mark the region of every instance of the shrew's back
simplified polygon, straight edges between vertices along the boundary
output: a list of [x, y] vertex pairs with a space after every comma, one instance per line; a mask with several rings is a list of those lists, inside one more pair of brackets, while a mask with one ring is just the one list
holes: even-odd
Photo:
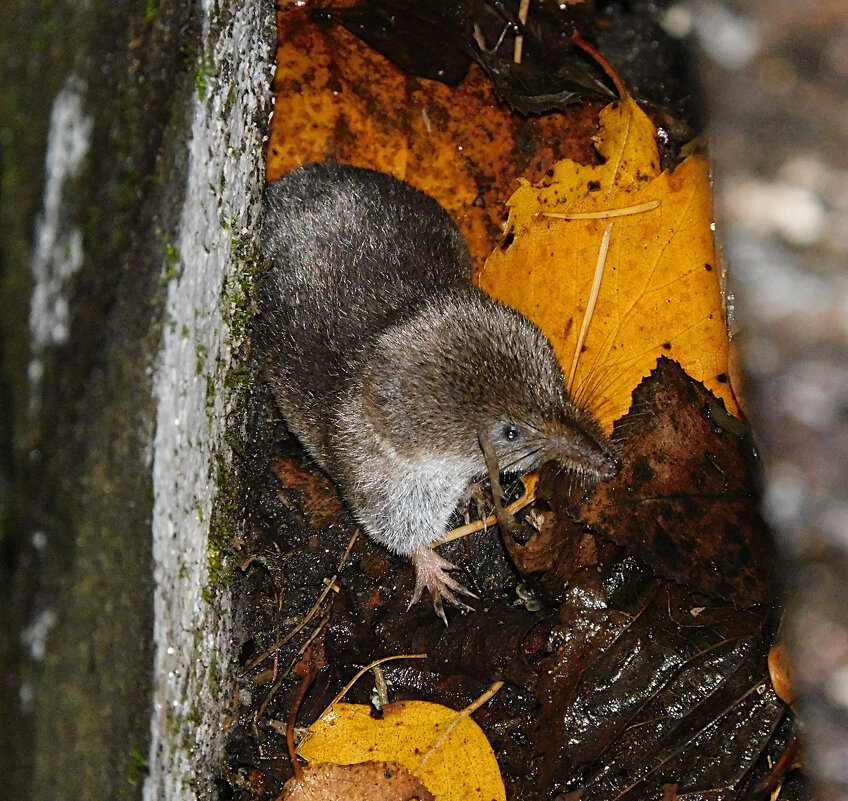
[[[434, 199], [383, 173], [328, 162], [303, 166], [285, 176], [266, 190], [262, 238], [264, 254], [272, 263], [261, 290], [255, 340], [266, 362], [286, 417], [314, 429], [324, 426], [373, 339], [388, 326], [414, 314], [423, 304], [449, 287], [471, 286], [472, 260], [465, 240], [447, 213]], [[309, 431], [294, 431], [308, 443]]]

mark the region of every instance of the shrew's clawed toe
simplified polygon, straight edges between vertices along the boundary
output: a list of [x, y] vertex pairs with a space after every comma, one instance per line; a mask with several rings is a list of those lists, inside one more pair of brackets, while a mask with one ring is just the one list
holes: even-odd
[[447, 620], [443, 606], [443, 600], [464, 611], [474, 611], [474, 609], [457, 598], [453, 593], [457, 593], [476, 599], [476, 595], [450, 576], [447, 571], [458, 569], [455, 565], [441, 557], [431, 547], [421, 547], [412, 555], [412, 562], [415, 569], [416, 581], [415, 588], [409, 606], [420, 600], [423, 590], [427, 589], [430, 593], [436, 613], [440, 616], [447, 626]]

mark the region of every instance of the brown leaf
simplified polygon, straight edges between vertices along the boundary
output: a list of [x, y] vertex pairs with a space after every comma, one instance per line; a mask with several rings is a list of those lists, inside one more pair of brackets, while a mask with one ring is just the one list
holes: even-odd
[[303, 510], [309, 518], [310, 524], [315, 529], [326, 529], [337, 523], [339, 516], [345, 508], [333, 484], [327, 478], [315, 476], [301, 469], [295, 462], [283, 459], [274, 463], [272, 468], [284, 487], [299, 491], [302, 495]]
[[672, 361], [662, 358], [657, 367], [633, 394], [632, 410], [616, 427], [616, 436], [623, 436], [622, 459], [624, 467], [616, 479], [598, 485], [575, 511], [575, 517], [601, 531], [604, 535], [649, 565], [657, 575], [672, 579], [703, 595], [725, 598], [741, 609], [770, 599], [774, 552], [764, 523], [759, 514], [752, 448], [747, 439], [738, 435], [735, 422], [727, 418], [720, 402]]
[[329, 763], [304, 766], [300, 781], [295, 777], [288, 781], [281, 801], [337, 801], [341, 799], [348, 801], [435, 801], [435, 796], [427, 790], [426, 786], [409, 771], [395, 762], [365, 762], [352, 765], [340, 765]]
[[768, 660], [769, 673], [773, 688], [777, 695], [786, 703], [790, 705], [794, 704], [795, 696], [793, 690], [793, 670], [785, 643], [781, 639], [770, 648]]
[[[600, 558], [612, 561], [602, 565], [608, 600], [584, 574], [574, 576], [560, 614], [562, 624], [550, 639], [561, 645], [541, 665], [537, 692], [540, 704], [534, 750], [542, 759], [542, 783], [566, 790], [580, 790], [582, 801], [605, 801], [613, 797], [643, 801], [660, 798], [662, 784], [677, 783], [693, 797], [739, 799], [764, 766], [781, 757], [786, 741], [773, 735], [784, 719], [786, 708], [769, 688], [765, 673], [764, 656], [768, 609], [759, 606], [759, 616], [739, 610], [693, 607], [693, 596], [673, 582], [655, 579], [644, 582], [645, 570], [619, 548], [607, 549]], [[721, 621], [726, 613], [732, 621]]]

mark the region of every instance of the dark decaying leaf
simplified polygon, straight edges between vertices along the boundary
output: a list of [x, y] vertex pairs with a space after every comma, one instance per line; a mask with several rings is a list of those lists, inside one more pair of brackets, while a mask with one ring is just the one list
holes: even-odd
[[[425, 4], [407, 0], [361, 0], [349, 7], [338, 8], [334, 13], [349, 30], [409, 74], [457, 85], [463, 80], [473, 60], [477, 61], [489, 75], [499, 98], [521, 113], [536, 114], [563, 108], [585, 97], [615, 98], [601, 70], [571, 42], [570, 35], [578, 24], [584, 33], [592, 29], [592, 15], [581, 5], [567, 7], [552, 3], [535, 5], [532, 17], [523, 25], [518, 18], [518, 3], [486, 2], [474, 3], [467, 0], [433, 0]], [[515, 36], [523, 36], [522, 59], [515, 61]], [[437, 49], [431, 45], [434, 41], [441, 43]]]
[[[534, 0], [524, 23], [519, 16], [520, 0], [365, 0], [337, 2], [328, 7], [327, 19], [337, 19], [349, 30], [409, 74], [457, 86], [464, 79], [473, 60], [489, 75], [498, 98], [520, 114], [535, 115], [561, 110], [581, 100], [616, 97], [611, 84], [597, 64], [574, 44], [571, 37], [574, 30], [596, 43], [622, 77], [633, 97], [650, 109], [668, 138], [680, 145], [688, 141], [701, 126], [693, 80], [681, 42], [663, 31], [655, 2], [587, 2], [563, 4], [552, 0]], [[521, 38], [520, 57], [516, 60], [516, 39]], [[645, 58], [646, 48], [650, 48], [651, 58]]]
[[[607, 648], [594, 651], [572, 694], [549, 692], [540, 741], [545, 747], [546, 775], [564, 790], [582, 789], [584, 799], [660, 798], [662, 785], [676, 782], [680, 793], [721, 792], [717, 797], [735, 798], [786, 711], [763, 677], [764, 630], [726, 640], [709, 626], [681, 626], [677, 618], [692, 617], [692, 610], [676, 606], [687, 596], [676, 596], [667, 582], [657, 582], [654, 595], [635, 616], [618, 617], [619, 634]], [[548, 674], [567, 671], [558, 653], [548, 658]]]
[[726, 600], [741, 608], [768, 601], [773, 590], [773, 549], [766, 527], [758, 511], [754, 458], [750, 440], [716, 424], [715, 398], [685, 374], [674, 361], [662, 358], [652, 375], [633, 394], [633, 412], [616, 427], [616, 434], [623, 437], [622, 458], [624, 468], [614, 480], [600, 484], [573, 512], [575, 518], [590, 525], [646, 562], [657, 575], [677, 580], [693, 591]]
[[[428, 0], [425, 4], [406, 0], [369, 0], [335, 11], [344, 26], [407, 73], [453, 85], [457, 85], [463, 81], [472, 62], [468, 46], [472, 39], [472, 25], [467, 3], [454, 0]], [[438, 47], [433, 46], [433, 42], [440, 42]]]
[[[518, 16], [518, 4], [482, 3], [477, 6], [475, 20], [481, 41], [472, 50], [473, 56], [491, 78], [498, 98], [522, 114], [540, 114], [564, 108], [586, 97], [612, 98], [616, 96], [600, 68], [572, 43], [572, 33], [578, 29], [582, 35], [591, 36], [595, 29], [594, 16], [585, 4], [564, 6], [554, 3], [536, 5], [523, 25]], [[521, 37], [521, 61], [515, 62], [516, 37]]]

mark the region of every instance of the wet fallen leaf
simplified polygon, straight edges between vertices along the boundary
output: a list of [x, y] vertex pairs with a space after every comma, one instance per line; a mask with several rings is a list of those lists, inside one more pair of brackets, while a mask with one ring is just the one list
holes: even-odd
[[662, 784], [677, 783], [687, 798], [743, 798], [760, 765], [781, 755], [784, 743], [774, 742], [775, 751], [767, 755], [777, 729], [786, 720], [787, 710], [768, 685], [763, 664], [769, 617], [767, 607], [756, 614], [741, 613], [729, 606], [694, 607], [696, 597], [672, 583], [652, 579], [635, 560], [607, 547], [601, 561], [603, 584], [599, 589], [590, 573], [576, 574], [560, 611], [560, 648], [543, 661], [539, 674], [540, 711], [535, 749], [543, 758], [542, 780], [563, 792], [579, 790], [583, 800], [602, 801], [613, 798], [656, 799], [662, 796]]
[[770, 678], [775, 691], [780, 698], [790, 706], [796, 701], [793, 689], [793, 671], [786, 645], [782, 640], [778, 640], [769, 651], [768, 662]]
[[446, 736], [459, 714], [450, 708], [421, 701], [407, 701], [384, 706], [382, 719], [372, 718], [370, 706], [344, 703], [335, 704], [329, 713], [312, 725], [298, 749], [299, 755], [313, 763], [333, 762], [343, 764], [352, 764], [369, 760], [396, 761], [414, 773], [440, 801], [495, 801], [506, 797], [497, 761], [485, 734], [470, 717], [464, 716]]
[[657, 575], [674, 579], [696, 592], [726, 600], [741, 608], [773, 600], [773, 546], [759, 511], [754, 459], [751, 442], [724, 428], [716, 414], [724, 413], [703, 387], [691, 379], [673, 361], [662, 358], [649, 378], [633, 392], [634, 412], [617, 426], [622, 438], [622, 471], [612, 481], [600, 483], [574, 513], [585, 524], [596, 526], [605, 535], [648, 564]]
[[[460, 84], [466, 76], [472, 60], [467, 44], [472, 36], [472, 20], [466, 3], [440, 0], [427, 3], [411, 3], [394, 0], [356, 0], [352, 5], [334, 4], [333, 12], [348, 30], [391, 61], [405, 74], [439, 81], [452, 86]], [[431, 47], [434, 41], [440, 42], [439, 48]]]
[[309, 517], [310, 523], [315, 529], [326, 529], [335, 524], [345, 507], [333, 484], [325, 476], [317, 477], [305, 471], [295, 462], [285, 459], [280, 459], [271, 466], [284, 488], [301, 492], [303, 509]]
[[303, 768], [300, 779], [293, 777], [287, 782], [282, 801], [359, 801], [435, 801], [435, 796], [427, 790], [426, 786], [406, 769], [394, 762], [382, 762], [370, 761], [352, 765], [342, 765], [330, 763], [310, 764]]
[[[686, 159], [674, 172], [660, 171], [655, 127], [633, 101], [627, 98], [602, 110], [596, 145], [605, 163], [594, 167], [563, 160], [552, 167], [544, 181], [534, 184], [524, 181], [509, 201], [508, 235], [515, 241], [491, 254], [478, 278], [481, 287], [534, 320], [549, 336], [568, 375], [587, 308], [605, 232], [612, 225], [597, 302], [579, 358], [572, 387], [576, 396], [588, 402], [607, 429], [630, 408], [632, 391], [653, 368], [659, 355], [669, 356], [723, 400], [733, 414], [739, 411], [728, 377], [727, 337], [713, 237], [710, 184], [705, 160], [697, 155]], [[562, 214], [573, 219], [555, 219], [544, 214]]]

